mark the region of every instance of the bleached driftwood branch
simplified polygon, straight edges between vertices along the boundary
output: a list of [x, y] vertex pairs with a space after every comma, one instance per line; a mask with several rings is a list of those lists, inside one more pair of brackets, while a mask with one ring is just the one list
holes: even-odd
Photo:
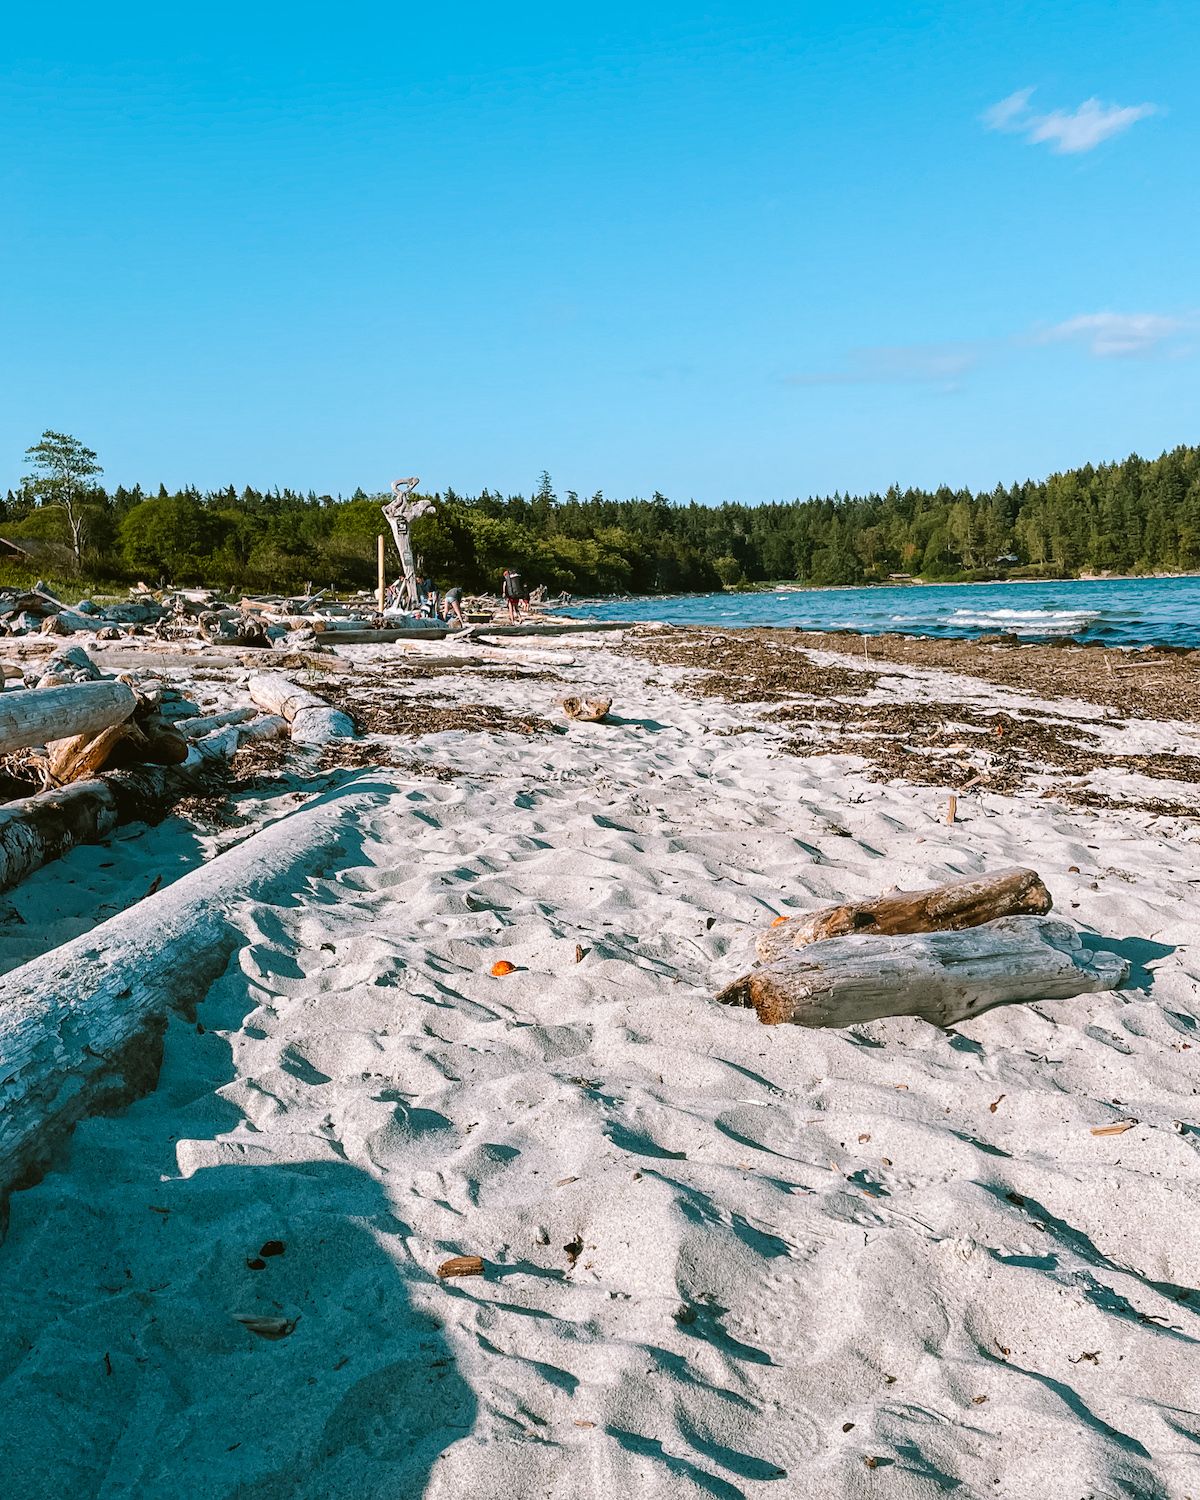
[[127, 684], [114, 680], [100, 680], [26, 690], [18, 690], [0, 694], [0, 754], [78, 735], [92, 735], [124, 721], [133, 713], [136, 700], [134, 692]]
[[251, 677], [249, 684], [250, 697], [259, 707], [284, 718], [291, 727], [291, 737], [296, 744], [321, 745], [335, 739], [356, 737], [355, 727], [349, 716], [333, 707], [318, 695], [298, 685], [280, 673], [262, 673]]
[[99, 1108], [120, 1104], [153, 1084], [159, 1061], [163, 1023], [170, 1008], [186, 1010], [200, 1000], [246, 938], [228, 913], [240, 903], [290, 896], [345, 857], [346, 833], [392, 794], [390, 783], [351, 784], [284, 818], [81, 937], [0, 978], [0, 1192], [33, 1178], [46, 1166], [57, 1144], [79, 1119]]
[[254, 717], [258, 711], [255, 706], [245, 705], [219, 712], [176, 720], [174, 727], [190, 739], [195, 740], [215, 729], [234, 724], [239, 724]]
[[786, 1022], [811, 1027], [845, 1027], [887, 1016], [912, 1015], [945, 1027], [1006, 1003], [1055, 999], [1119, 988], [1129, 976], [1128, 962], [1108, 952], [1086, 950], [1072, 926], [1056, 919], [1018, 916], [963, 930], [894, 936], [850, 936], [821, 940], [793, 955], [747, 973], [716, 996], [723, 1003], [753, 1007], [766, 1025]]
[[896, 890], [868, 901], [844, 904], [793, 917], [761, 933], [755, 942], [759, 959], [768, 962], [817, 941], [856, 933], [888, 935], [969, 928], [1012, 915], [1043, 915], [1052, 909], [1052, 898], [1036, 872], [1030, 869], [1014, 869], [956, 881], [925, 890], [911, 891]]

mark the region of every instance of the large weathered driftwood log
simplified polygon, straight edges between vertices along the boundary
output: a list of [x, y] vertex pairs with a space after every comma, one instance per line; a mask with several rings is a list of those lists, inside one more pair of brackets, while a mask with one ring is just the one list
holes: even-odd
[[272, 714], [280, 715], [290, 724], [292, 740], [299, 744], [320, 745], [335, 739], [356, 737], [355, 727], [348, 715], [332, 707], [326, 700], [277, 673], [262, 673], [251, 677], [249, 684], [250, 696], [255, 703]]
[[128, 718], [135, 707], [135, 694], [129, 686], [119, 681], [102, 680], [61, 686], [8, 692], [0, 696], [0, 753], [45, 744], [51, 741], [82, 734], [93, 735]]
[[203, 997], [245, 938], [228, 911], [239, 904], [296, 895], [308, 880], [343, 860], [363, 817], [394, 793], [394, 783], [376, 780], [348, 785], [283, 819], [77, 939], [0, 978], [0, 1192], [31, 1179], [46, 1166], [56, 1145], [81, 1116], [122, 1103], [153, 1084], [159, 1062], [163, 1021], [170, 1007], [185, 1010]]
[[1128, 977], [1129, 963], [1110, 952], [1086, 950], [1070, 924], [1053, 919], [1017, 915], [971, 929], [898, 936], [852, 936], [827, 939], [739, 978], [716, 996], [723, 1003], [752, 1006], [765, 1024], [786, 1022], [811, 1027], [845, 1027], [886, 1016], [913, 1015], [945, 1027], [1002, 1004], [1063, 998], [1120, 987]]
[[30, 873], [78, 844], [97, 841], [107, 836], [117, 825], [119, 818], [113, 792], [103, 780], [77, 782], [69, 787], [14, 800], [0, 807], [0, 891], [11, 889]]
[[789, 918], [759, 935], [756, 941], [757, 955], [768, 962], [816, 941], [857, 933], [889, 935], [969, 928], [1012, 915], [1043, 915], [1052, 909], [1052, 898], [1036, 872], [1030, 869], [1010, 869], [991, 875], [973, 877], [918, 891], [896, 890], [868, 901], [844, 904]]
[[213, 775], [213, 761], [196, 758], [192, 763], [175, 766], [147, 765], [116, 771], [18, 799], [0, 806], [0, 891], [11, 889], [29, 874], [81, 844], [103, 841], [120, 823], [150, 819], [183, 796], [208, 788]]

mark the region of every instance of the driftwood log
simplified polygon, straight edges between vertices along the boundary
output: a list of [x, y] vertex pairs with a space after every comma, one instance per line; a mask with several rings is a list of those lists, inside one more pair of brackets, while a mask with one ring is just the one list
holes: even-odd
[[292, 742], [309, 745], [321, 745], [336, 739], [357, 737], [355, 727], [349, 716], [333, 707], [324, 699], [279, 673], [261, 673], [251, 677], [249, 684], [250, 697], [259, 707], [284, 718], [290, 726]]
[[144, 737], [131, 719], [124, 722], [110, 726], [93, 735], [83, 734], [52, 742], [47, 748], [46, 770], [53, 785], [64, 786], [75, 781], [88, 779], [99, 773], [109, 762], [118, 745], [130, 739], [144, 741]]
[[814, 913], [789, 917], [758, 936], [755, 948], [760, 959], [769, 962], [817, 941], [853, 934], [897, 935], [942, 930], [960, 930], [1014, 915], [1044, 915], [1052, 908], [1052, 898], [1035, 871], [1019, 868], [947, 883], [931, 889], [914, 891], [896, 890], [871, 900], [825, 908]]
[[215, 713], [178, 719], [174, 721], [174, 727], [191, 739], [197, 739], [215, 729], [234, 724], [238, 724], [253, 718], [258, 711], [254, 706], [246, 705]]
[[285, 737], [289, 732], [289, 726], [283, 718], [277, 715], [259, 714], [250, 720], [218, 727], [208, 732], [196, 740], [193, 749], [204, 759], [210, 761], [230, 758], [244, 744], [248, 742]]
[[7, 692], [0, 696], [0, 753], [46, 744], [51, 741], [83, 734], [90, 736], [128, 719], [135, 707], [135, 694], [129, 686], [119, 681], [102, 680], [61, 686]]
[[198, 761], [189, 767], [150, 766], [74, 782], [67, 786], [21, 798], [0, 806], [0, 891], [11, 889], [32, 872], [80, 844], [103, 841], [122, 822], [146, 818], [186, 793], [202, 788], [211, 770]]
[[0, 1192], [36, 1179], [67, 1132], [86, 1114], [116, 1107], [152, 1086], [158, 1072], [164, 1019], [171, 1007], [185, 1011], [201, 999], [246, 938], [228, 912], [243, 903], [295, 897], [308, 881], [346, 858], [356, 826], [395, 792], [395, 783], [379, 780], [348, 785], [287, 816], [102, 925], [0, 978]]
[[918, 1016], [940, 1027], [956, 1023], [1003, 1004], [1063, 998], [1121, 987], [1129, 975], [1129, 963], [1111, 952], [1086, 950], [1070, 924], [1054, 919], [1018, 915], [970, 929], [895, 936], [849, 936], [822, 940], [793, 955], [747, 973], [717, 995], [720, 1002], [753, 1007], [764, 1024], [790, 1023], [810, 1027], [845, 1027], [887, 1016]]
[[592, 699], [569, 696], [560, 700], [563, 711], [570, 719], [583, 722], [601, 722], [611, 709], [611, 699]]
[[180, 765], [187, 760], [190, 746], [186, 737], [153, 715], [140, 722], [135, 718], [105, 729], [95, 736], [83, 735], [52, 743], [47, 749], [46, 770], [52, 784], [62, 786], [77, 780], [87, 779], [105, 770], [140, 764]]
[[14, 800], [0, 807], [0, 891], [11, 889], [27, 875], [81, 843], [94, 842], [107, 837], [118, 824], [119, 818], [113, 792], [103, 780], [88, 780], [68, 787]]

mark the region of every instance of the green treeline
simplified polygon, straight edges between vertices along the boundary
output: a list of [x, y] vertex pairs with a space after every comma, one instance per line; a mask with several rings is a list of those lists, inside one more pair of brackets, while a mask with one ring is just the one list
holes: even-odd
[[[546, 474], [531, 499], [485, 491], [471, 498], [448, 491], [437, 497], [437, 513], [414, 524], [414, 548], [436, 581], [495, 592], [502, 567], [518, 567], [528, 582], [577, 594], [706, 590], [760, 581], [793, 579], [816, 585], [879, 582], [898, 572], [942, 580], [1070, 575], [1082, 571], [1200, 570], [1200, 447], [1180, 447], [1152, 461], [1133, 456], [1118, 464], [1085, 467], [987, 492], [910, 489], [758, 505], [676, 505], [657, 492], [650, 499], [557, 496]], [[381, 499], [357, 491], [349, 500], [282, 490], [143, 492], [138, 488], [107, 490], [88, 479], [70, 518], [53, 488], [30, 481], [0, 504], [0, 538], [30, 541], [30, 567], [60, 577], [74, 566], [92, 578], [197, 583], [255, 590], [296, 590], [308, 582], [341, 590], [373, 586]], [[389, 573], [397, 567], [389, 539]]]

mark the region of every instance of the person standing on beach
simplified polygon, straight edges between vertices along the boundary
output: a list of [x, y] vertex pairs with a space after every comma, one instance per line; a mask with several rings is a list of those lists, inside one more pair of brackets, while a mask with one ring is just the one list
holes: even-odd
[[519, 619], [519, 604], [524, 594], [524, 586], [520, 575], [516, 571], [505, 568], [502, 586], [502, 595], [507, 605], [509, 622], [514, 625]]

